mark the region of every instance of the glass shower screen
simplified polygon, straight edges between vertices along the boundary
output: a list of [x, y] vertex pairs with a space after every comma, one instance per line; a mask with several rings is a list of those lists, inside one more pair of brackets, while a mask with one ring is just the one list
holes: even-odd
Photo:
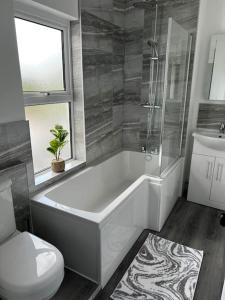
[[169, 19], [166, 60], [165, 71], [164, 91], [163, 96], [162, 114], [161, 135], [161, 147], [160, 151], [161, 167], [161, 173], [173, 164], [181, 155], [182, 140], [184, 125], [184, 120], [186, 104], [186, 98], [188, 74], [190, 55], [190, 44], [191, 40], [188, 32], [171, 18]]

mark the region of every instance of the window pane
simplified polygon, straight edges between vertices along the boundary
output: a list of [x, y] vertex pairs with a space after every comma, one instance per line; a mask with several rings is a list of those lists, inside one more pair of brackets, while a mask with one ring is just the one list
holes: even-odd
[[[53, 135], [48, 131], [52, 128], [57, 124], [61, 125], [70, 132], [69, 103], [61, 103], [59, 104], [52, 104], [29, 106], [25, 107], [26, 119], [29, 120], [30, 125], [31, 139], [33, 157], [34, 169], [35, 173], [39, 172], [50, 167], [51, 161], [55, 157], [45, 149], [49, 146], [49, 143], [50, 140], [54, 139]], [[71, 158], [71, 145], [70, 141], [69, 142], [62, 151], [61, 157], [65, 160]], [[70, 140], [70, 136], [70, 134], [67, 139]]]
[[28, 92], [58, 91], [61, 91], [65, 89], [64, 85], [63, 62], [62, 37], [62, 31], [60, 30], [49, 27], [28, 21], [17, 18], [15, 18], [16, 31], [19, 56], [22, 80], [23, 87], [23, 91]]

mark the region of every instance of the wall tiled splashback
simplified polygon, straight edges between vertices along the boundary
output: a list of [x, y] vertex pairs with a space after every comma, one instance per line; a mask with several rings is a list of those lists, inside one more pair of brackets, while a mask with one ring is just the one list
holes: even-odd
[[[146, 46], [146, 42], [152, 35], [152, 28], [154, 20], [154, 10], [148, 10], [134, 9], [132, 0], [110, 0], [104, 1], [86, 0], [81, 3], [81, 21], [83, 61], [84, 106], [85, 116], [85, 129], [86, 133], [85, 140], [87, 152], [87, 162], [92, 161], [103, 155], [122, 148], [130, 150], [140, 151], [142, 146], [145, 142], [147, 130], [147, 111], [140, 104], [144, 102], [144, 89], [148, 89], [149, 51]], [[158, 104], [162, 101], [163, 88], [164, 62], [165, 58], [168, 27], [168, 20], [170, 16], [193, 35], [193, 41], [190, 70], [192, 70], [198, 14], [199, 0], [184, 0], [170, 1], [160, 1], [157, 33], [160, 38], [161, 76], [158, 80]], [[151, 143], [153, 152], [160, 147], [161, 111], [155, 113], [153, 133]], [[188, 95], [187, 108], [188, 112], [189, 99]], [[185, 120], [187, 125], [187, 112]], [[190, 75], [189, 84], [192, 79]], [[184, 129], [184, 137], [186, 132]]]
[[220, 124], [220, 123], [225, 121], [225, 105], [223, 104], [204, 103], [200, 103], [199, 108], [198, 118], [197, 123], [197, 127], [200, 128], [216, 130], [219, 130]]
[[116, 1], [110, 0], [106, 1], [86, 0], [81, 2], [81, 25], [82, 33], [83, 67], [84, 103], [87, 161], [89, 162], [109, 153], [122, 148], [122, 134], [124, 87], [124, 32], [123, 28], [125, 1]]
[[[133, 9], [133, 0], [128, 0], [127, 3], [125, 17], [125, 64], [124, 68], [125, 78], [124, 93], [125, 91], [124, 108], [125, 114], [123, 132], [123, 144], [127, 149], [140, 150], [141, 146], [145, 141], [147, 126], [147, 120], [146, 111], [142, 108], [140, 108], [140, 104], [148, 100], [150, 60], [150, 54], [147, 42], [153, 36], [154, 28], [155, 12], [154, 8], [144, 11], [140, 9]], [[181, 0], [173, 1], [159, 0], [159, 4], [157, 30], [157, 37], [159, 44], [159, 56], [160, 54], [157, 100], [157, 104], [161, 105], [163, 100], [165, 65], [166, 48], [168, 31], [168, 18], [172, 18], [193, 36], [193, 41], [191, 55], [190, 74], [189, 79], [184, 132], [184, 137], [186, 136], [187, 119], [190, 96], [190, 88], [191, 84], [194, 52], [197, 27], [199, 0]], [[154, 135], [151, 142], [151, 151], [159, 147], [161, 127], [161, 119], [162, 115], [159, 110], [154, 117], [154, 125], [153, 129]], [[171, 115], [170, 124], [173, 119]], [[185, 137], [183, 143], [185, 145]]]
[[29, 187], [31, 188], [34, 183], [34, 178], [31, 147], [29, 125], [27, 121], [17, 121], [15, 122], [0, 124], [0, 180], [11, 179], [12, 183], [12, 190], [14, 205], [17, 228], [22, 231], [29, 229], [30, 225], [30, 217], [29, 194]]

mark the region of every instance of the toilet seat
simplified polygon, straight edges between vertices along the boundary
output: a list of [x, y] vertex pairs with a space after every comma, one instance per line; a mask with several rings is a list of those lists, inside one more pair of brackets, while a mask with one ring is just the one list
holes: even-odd
[[58, 289], [64, 277], [64, 263], [62, 255], [55, 247], [39, 238], [27, 232], [25, 232], [17, 235], [6, 242], [0, 245], [0, 298], [12, 300], [46, 300], [51, 298]]

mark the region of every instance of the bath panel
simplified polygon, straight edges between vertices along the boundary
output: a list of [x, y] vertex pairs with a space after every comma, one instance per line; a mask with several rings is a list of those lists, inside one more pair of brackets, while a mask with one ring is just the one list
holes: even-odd
[[103, 162], [88, 168], [45, 190], [33, 197], [31, 202], [34, 230], [36, 234], [52, 243], [62, 252], [67, 267], [99, 284], [103, 287], [112, 275], [142, 231], [147, 228], [157, 231], [161, 230], [174, 205], [181, 193], [183, 170], [183, 159], [179, 160], [159, 177], [149, 175], [157, 169], [158, 156], [153, 156], [152, 161], [145, 161], [145, 154], [128, 151], [123, 151]]

